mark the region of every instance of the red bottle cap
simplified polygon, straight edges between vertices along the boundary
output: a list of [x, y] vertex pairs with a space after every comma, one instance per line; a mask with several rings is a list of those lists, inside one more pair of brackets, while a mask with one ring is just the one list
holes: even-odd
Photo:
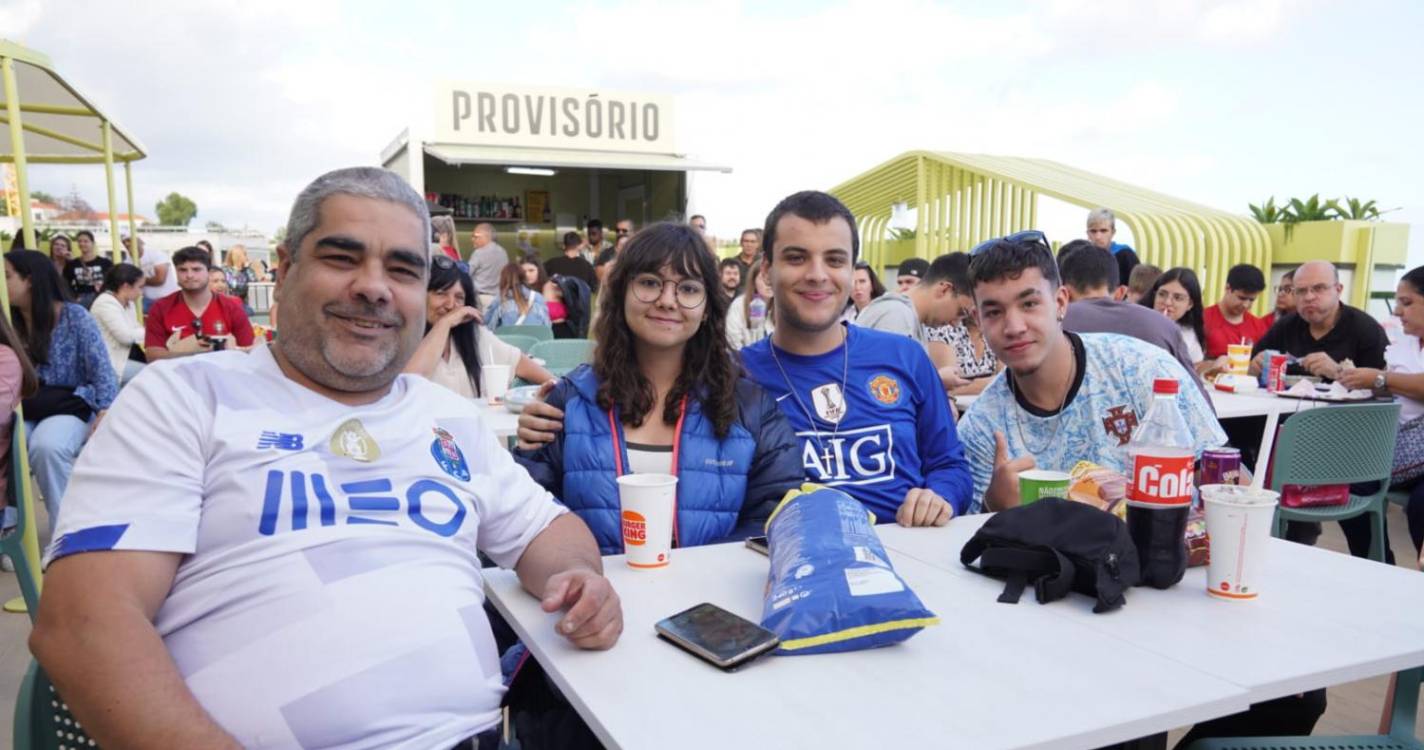
[[1153, 394], [1177, 394], [1179, 390], [1179, 381], [1167, 378], [1159, 378], [1154, 380], [1153, 389]]

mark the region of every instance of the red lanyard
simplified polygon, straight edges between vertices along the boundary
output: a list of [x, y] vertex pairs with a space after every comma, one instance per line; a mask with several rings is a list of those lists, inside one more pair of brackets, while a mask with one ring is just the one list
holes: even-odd
[[[679, 464], [680, 444], [687, 406], [687, 396], [684, 394], [679, 407], [679, 414], [676, 424], [672, 452], [670, 473], [676, 477], [678, 473]], [[625, 472], [622, 457], [619, 422], [611, 408], [607, 413], [612, 437], [615, 466], [615, 477], [622, 476]], [[675, 489], [674, 495], [673, 526], [673, 546], [678, 547], [678, 537], [677, 494]]]

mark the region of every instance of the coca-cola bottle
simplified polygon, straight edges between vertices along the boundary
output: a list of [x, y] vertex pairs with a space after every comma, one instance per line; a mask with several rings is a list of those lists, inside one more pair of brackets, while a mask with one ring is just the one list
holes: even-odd
[[1188, 556], [1184, 536], [1194, 488], [1193, 474], [1195, 457], [1193, 436], [1177, 405], [1179, 381], [1168, 378], [1154, 379], [1152, 402], [1127, 446], [1131, 482], [1127, 494], [1127, 524], [1138, 553], [1141, 569], [1140, 582], [1163, 590], [1181, 581], [1187, 566]]

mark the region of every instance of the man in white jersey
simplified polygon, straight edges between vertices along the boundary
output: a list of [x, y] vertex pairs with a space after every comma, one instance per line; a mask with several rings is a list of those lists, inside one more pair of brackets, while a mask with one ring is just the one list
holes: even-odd
[[423, 199], [393, 172], [355, 167], [319, 177], [296, 198], [279, 258], [282, 334], [274, 346], [157, 363], [130, 384], [80, 458], [47, 559], [46, 591], [29, 645], [86, 730], [102, 747], [433, 748], [489, 743], [503, 689], [494, 641], [484, 611], [477, 547], [502, 566], [513, 567], [547, 612], [565, 611], [556, 628], [580, 648], [608, 648], [622, 631], [621, 612], [587, 528], [542, 491], [496, 442], [469, 401], [414, 375], [399, 375], [423, 333], [430, 224]]

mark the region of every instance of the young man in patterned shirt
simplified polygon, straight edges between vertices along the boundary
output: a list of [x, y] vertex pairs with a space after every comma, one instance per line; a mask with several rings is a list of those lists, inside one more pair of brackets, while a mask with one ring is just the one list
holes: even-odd
[[[1007, 368], [1006, 375], [990, 384], [962, 418], [959, 428], [974, 477], [974, 509], [997, 510], [1018, 505], [1017, 473], [1036, 466], [1065, 472], [1082, 459], [1119, 471], [1126, 471], [1125, 445], [1151, 401], [1153, 380], [1166, 377], [1189, 383], [1195, 378], [1167, 352], [1136, 339], [1110, 334], [1073, 334], [1061, 328], [1070, 295], [1060, 284], [1058, 268], [1041, 232], [1025, 232], [985, 243], [973, 251], [970, 272], [980, 323], [990, 347]], [[1180, 389], [1177, 404], [1194, 437], [1195, 451], [1223, 444], [1227, 440], [1202, 392], [1195, 388]]]

